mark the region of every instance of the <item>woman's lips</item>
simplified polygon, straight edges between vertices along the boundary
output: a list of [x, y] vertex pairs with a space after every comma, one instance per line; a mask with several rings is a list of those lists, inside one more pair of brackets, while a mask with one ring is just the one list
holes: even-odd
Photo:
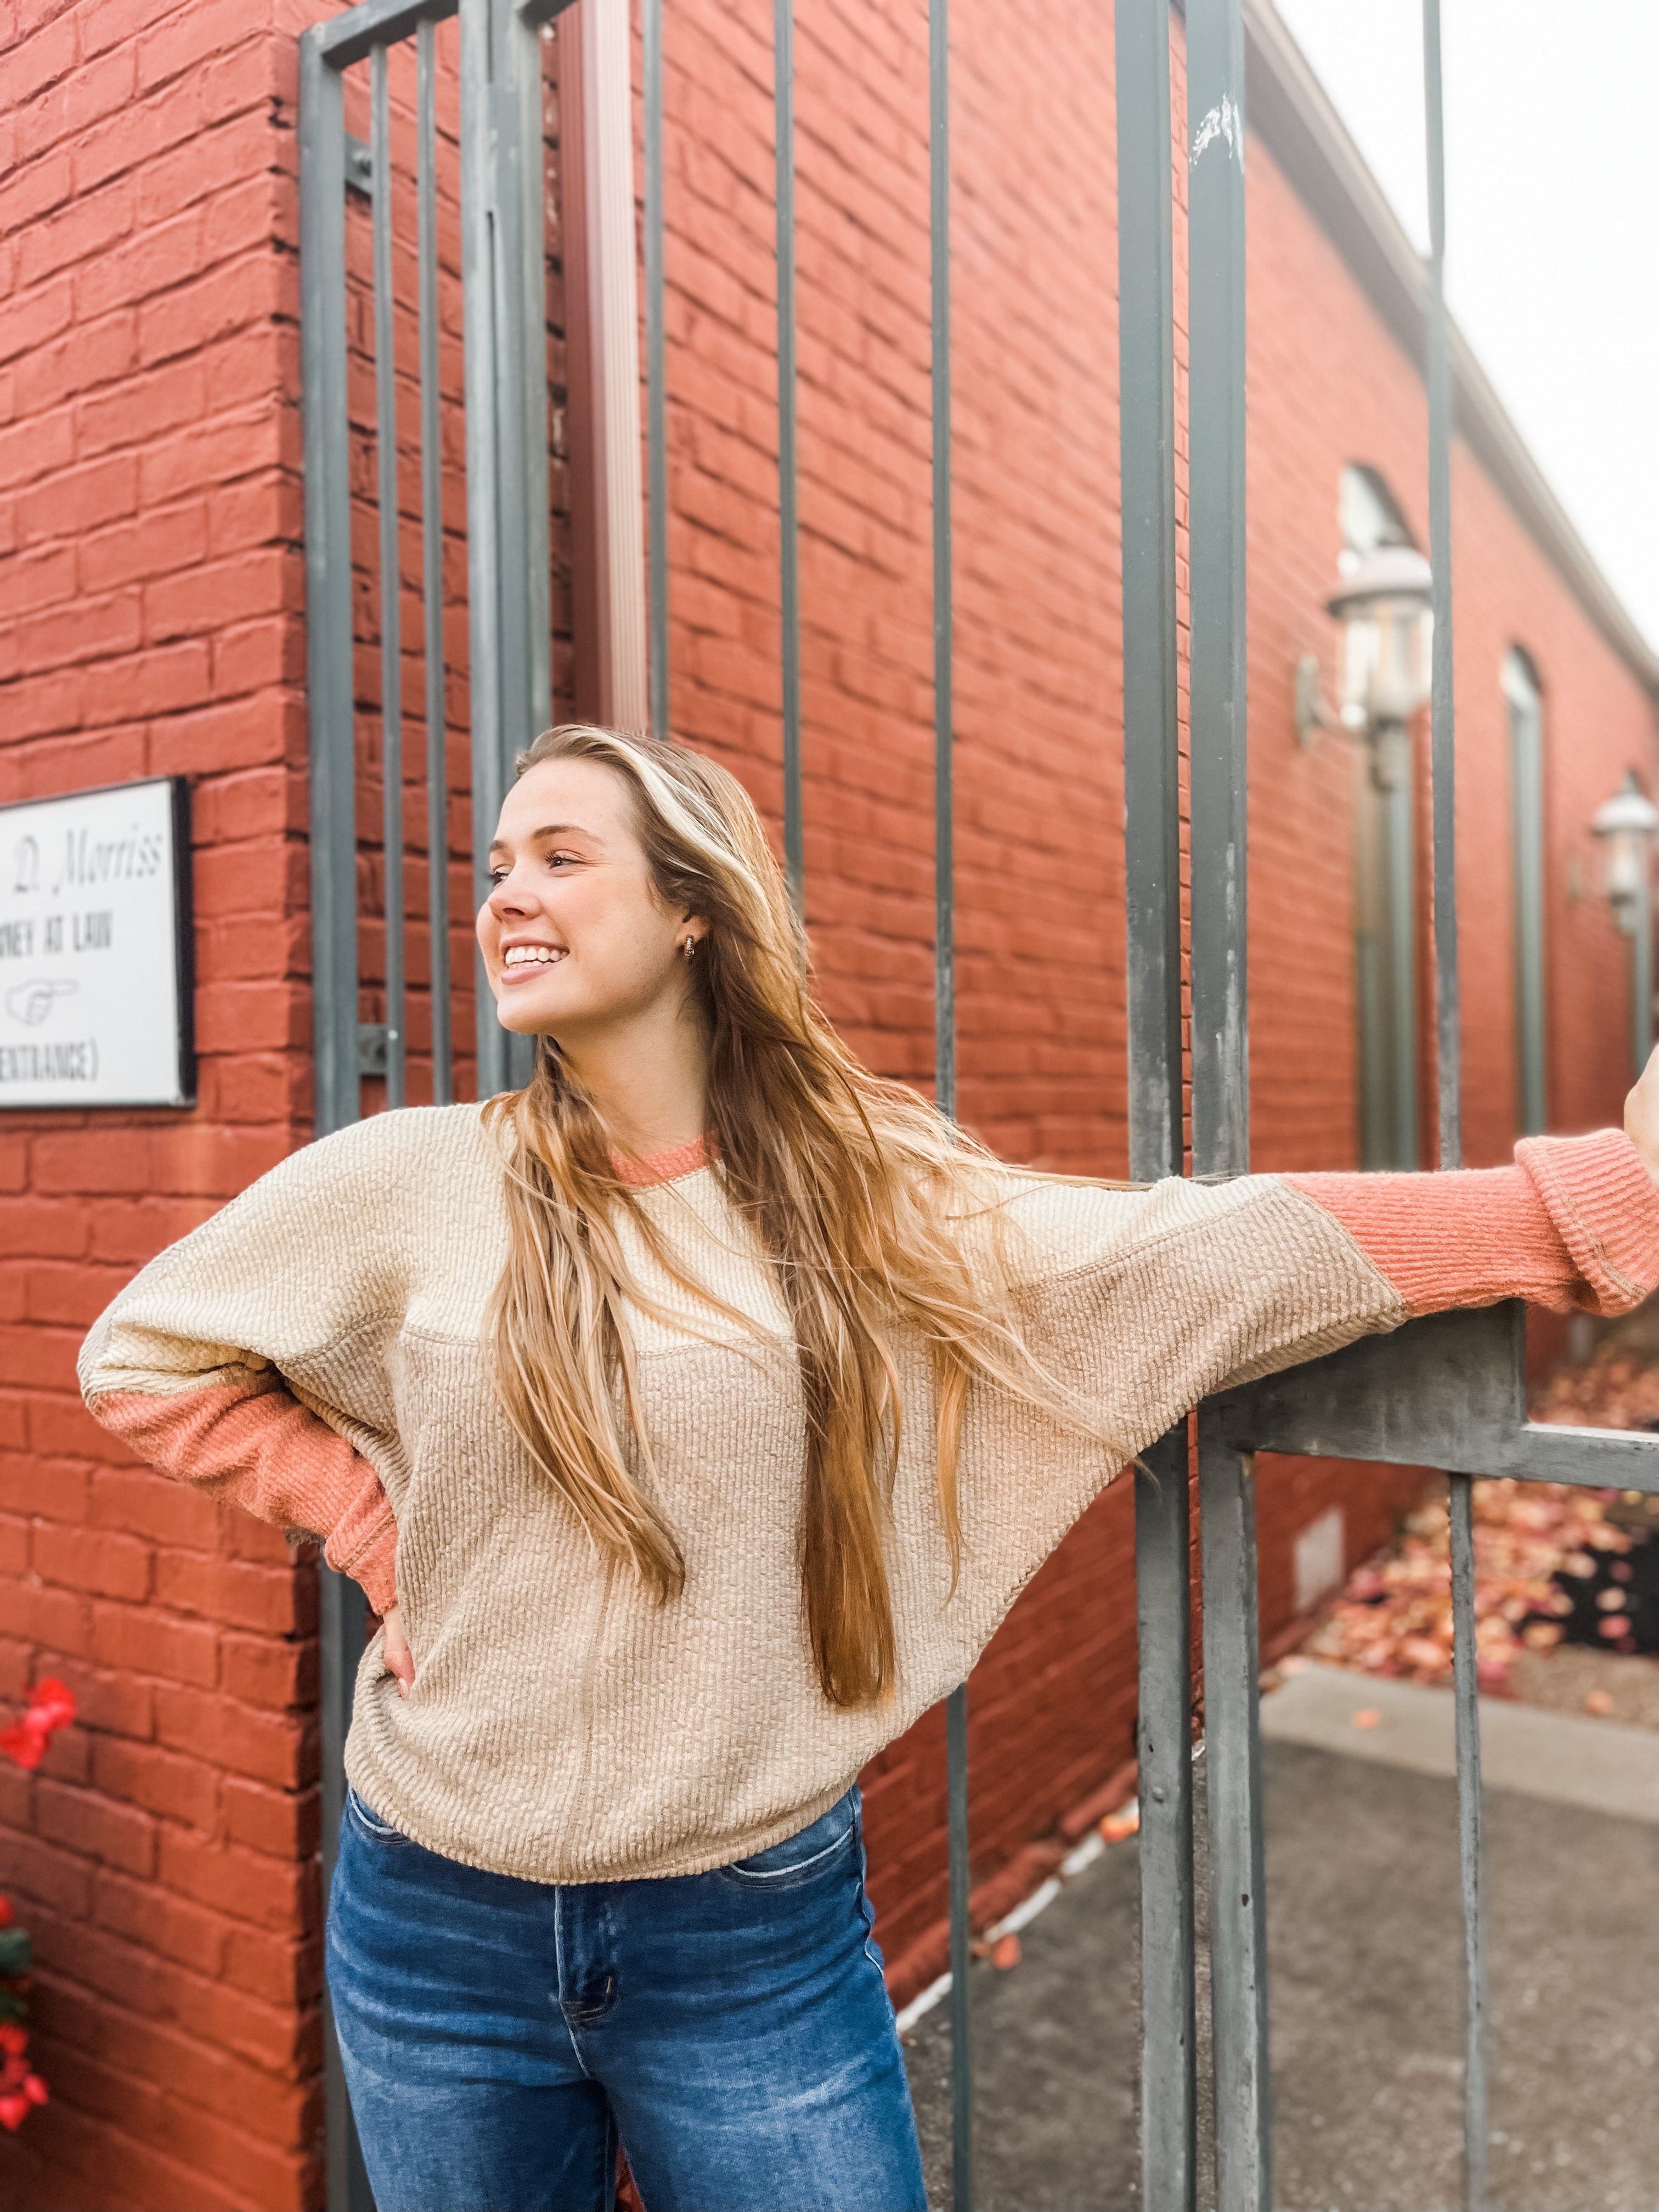
[[532, 978], [545, 975], [559, 965], [562, 964], [567, 954], [562, 947], [555, 958], [549, 960], [534, 959], [507, 964], [503, 961], [498, 971], [498, 983], [503, 988], [516, 986]]

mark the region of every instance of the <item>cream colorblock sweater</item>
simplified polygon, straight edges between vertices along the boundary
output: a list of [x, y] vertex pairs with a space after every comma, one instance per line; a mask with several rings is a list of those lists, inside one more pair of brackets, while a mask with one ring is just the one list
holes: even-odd
[[1659, 1198], [1623, 1136], [1532, 1142], [1512, 1170], [1445, 1177], [1248, 1177], [1216, 1188], [1176, 1181], [1131, 1193], [1009, 1173], [1000, 1185], [1012, 1267], [1034, 1351], [1087, 1402], [1111, 1442], [1097, 1449], [985, 1385], [970, 1391], [960, 1472], [966, 1562], [954, 1597], [935, 1496], [929, 1377], [921, 1346], [900, 1341], [906, 1413], [887, 1552], [900, 1648], [898, 1694], [876, 1709], [837, 1711], [820, 1693], [804, 1628], [797, 1543], [805, 1430], [792, 1336], [772, 1277], [699, 1147], [643, 1165], [639, 1195], [693, 1277], [762, 1325], [757, 1341], [677, 1288], [625, 1224], [630, 1264], [672, 1319], [632, 1315], [664, 1507], [687, 1562], [684, 1595], [661, 1607], [601, 1562], [568, 1508], [526, 1459], [492, 1394], [480, 1331], [507, 1251], [501, 1156], [475, 1106], [380, 1115], [297, 1152], [143, 1271], [92, 1329], [80, 1372], [92, 1411], [164, 1472], [326, 1538], [327, 1555], [383, 1608], [397, 1596], [417, 1672], [404, 1699], [372, 1638], [357, 1673], [346, 1771], [379, 1814], [439, 1854], [507, 1875], [557, 1883], [689, 1875], [744, 1856], [799, 1829], [836, 1799], [874, 1753], [964, 1677], [1022, 1586], [1106, 1481], [1206, 1393], [1396, 1326], [1412, 1312], [1516, 1295], [1621, 1310], [1659, 1281]]

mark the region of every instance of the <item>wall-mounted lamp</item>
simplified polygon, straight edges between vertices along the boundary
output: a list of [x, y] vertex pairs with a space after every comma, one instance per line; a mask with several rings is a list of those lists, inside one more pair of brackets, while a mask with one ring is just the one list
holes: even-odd
[[1604, 887], [1617, 928], [1632, 939], [1632, 1058], [1638, 1073], [1646, 1063], [1653, 1036], [1651, 856], [1656, 835], [1659, 835], [1659, 811], [1641, 791], [1635, 772], [1631, 770], [1619, 792], [1598, 808], [1590, 823], [1592, 834], [1605, 845]]
[[[1334, 713], [1322, 697], [1317, 656], [1307, 653], [1297, 664], [1294, 722], [1302, 746], [1312, 744], [1316, 730], [1341, 728], [1374, 738], [1382, 732], [1403, 729], [1430, 696], [1432, 574], [1426, 559], [1412, 546], [1379, 545], [1359, 557], [1327, 604], [1327, 611], [1343, 623], [1339, 706]], [[1380, 748], [1376, 765], [1380, 776], [1396, 763], [1384, 758], [1400, 747]]]
[[1650, 877], [1650, 855], [1654, 836], [1659, 830], [1659, 810], [1642, 793], [1634, 770], [1631, 770], [1620, 791], [1596, 811], [1590, 825], [1593, 835], [1605, 843], [1604, 887], [1617, 925], [1624, 935], [1634, 935], [1641, 909], [1645, 904]]

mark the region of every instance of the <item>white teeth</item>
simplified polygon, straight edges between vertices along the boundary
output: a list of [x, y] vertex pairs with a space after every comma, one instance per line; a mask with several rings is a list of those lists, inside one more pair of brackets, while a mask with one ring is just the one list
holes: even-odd
[[503, 966], [530, 964], [551, 964], [563, 957], [563, 949], [533, 945], [521, 945], [510, 948], [503, 954]]

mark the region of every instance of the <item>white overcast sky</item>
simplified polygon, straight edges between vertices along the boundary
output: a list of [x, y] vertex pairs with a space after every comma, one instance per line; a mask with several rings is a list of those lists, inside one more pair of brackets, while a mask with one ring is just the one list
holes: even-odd
[[[1442, 9], [1447, 185], [1447, 294], [1452, 312], [1547, 476], [1610, 581], [1651, 642], [1659, 647], [1659, 0], [1445, 0]], [[1421, 0], [1277, 0], [1286, 21], [1419, 251], [1427, 244], [1422, 87]]]

